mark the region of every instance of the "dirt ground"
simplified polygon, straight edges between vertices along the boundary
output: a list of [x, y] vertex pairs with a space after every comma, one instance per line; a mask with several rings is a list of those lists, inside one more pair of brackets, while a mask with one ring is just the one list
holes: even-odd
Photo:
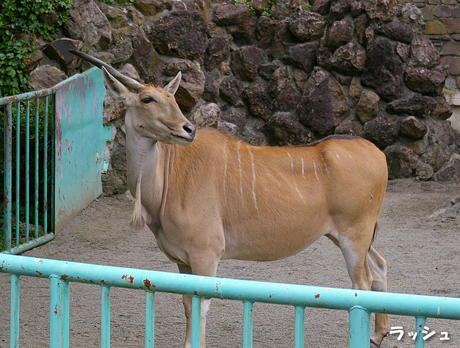
[[[460, 204], [452, 205], [450, 200], [460, 197], [460, 185], [452, 183], [416, 182], [409, 180], [390, 181], [380, 220], [380, 227], [374, 246], [389, 264], [388, 284], [390, 292], [423, 294], [452, 297], [460, 297], [460, 232], [458, 227], [460, 219]], [[116, 197], [102, 197], [92, 203], [63, 230], [53, 242], [24, 254], [28, 256], [177, 272], [177, 267], [160, 252], [151, 233], [147, 229], [138, 233], [129, 232], [128, 225], [133, 203], [123, 195]], [[245, 279], [336, 287], [350, 287], [350, 282], [340, 250], [324, 237], [296, 256], [278, 261], [265, 263], [229, 260], [220, 262], [217, 276]], [[44, 279], [21, 277], [21, 347], [40, 348], [49, 346], [49, 281]], [[144, 347], [144, 291], [112, 288], [111, 339], [112, 347]], [[70, 287], [70, 347], [100, 347], [100, 288], [96, 286], [72, 283]], [[255, 303], [254, 308], [254, 347], [294, 347], [294, 309], [290, 307]], [[207, 339], [208, 347], [242, 347], [243, 303], [213, 299], [208, 318]], [[345, 347], [348, 327], [348, 312], [306, 308], [306, 347]], [[156, 301], [155, 347], [181, 347], [184, 341], [185, 323], [180, 295], [157, 293]], [[427, 327], [437, 333], [425, 342], [427, 347], [460, 347], [460, 321], [427, 319]], [[9, 300], [10, 284], [9, 275], [0, 274], [0, 347], [9, 347]], [[395, 334], [383, 339], [382, 348], [414, 347], [410, 333], [415, 330], [415, 319], [411, 317], [391, 316], [391, 326], [403, 326], [405, 333], [400, 341]], [[450, 340], [441, 340], [447, 336]]]

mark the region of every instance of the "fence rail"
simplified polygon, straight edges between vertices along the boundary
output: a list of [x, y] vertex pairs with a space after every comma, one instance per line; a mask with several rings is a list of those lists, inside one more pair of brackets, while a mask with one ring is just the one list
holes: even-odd
[[416, 317], [416, 333], [415, 348], [421, 348], [425, 346], [423, 330], [427, 317], [460, 320], [460, 298], [390, 293], [320, 287], [209, 277], [89, 264], [37, 258], [5, 254], [0, 254], [0, 272], [11, 274], [11, 312], [10, 347], [19, 347], [19, 298], [20, 276], [30, 276], [50, 279], [50, 347], [69, 347], [69, 283], [76, 282], [101, 286], [101, 348], [110, 347], [110, 287], [118, 287], [142, 290], [146, 292], [145, 328], [145, 347], [154, 347], [155, 292], [166, 292], [192, 295], [192, 348], [200, 347], [200, 320], [201, 298], [206, 297], [242, 301], [244, 305], [243, 347], [247, 348], [252, 347], [253, 302], [260, 302], [294, 306], [295, 312], [295, 348], [304, 347], [304, 313], [306, 307], [315, 307], [349, 311], [349, 347], [356, 348], [369, 347], [370, 331], [370, 316], [372, 312]]
[[49, 169], [54, 168], [54, 92], [54, 88], [8, 97], [0, 98], [0, 107], [3, 106], [4, 119], [3, 126], [3, 189], [4, 195], [3, 218], [3, 249], [9, 253], [17, 254], [53, 239], [55, 235], [48, 230], [53, 225], [54, 209], [54, 173], [49, 173]]

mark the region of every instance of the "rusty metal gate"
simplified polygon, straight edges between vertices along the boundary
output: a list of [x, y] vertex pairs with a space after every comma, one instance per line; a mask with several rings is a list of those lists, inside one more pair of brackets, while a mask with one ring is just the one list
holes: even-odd
[[77, 214], [93, 200], [102, 193], [101, 176], [106, 140], [110, 140], [110, 134], [104, 128], [102, 121], [103, 102], [105, 93], [101, 70], [94, 68], [82, 74], [75, 75], [52, 88], [4, 98], [0, 98], [0, 107], [3, 106], [1, 135], [3, 139], [2, 145], [4, 154], [1, 169], [3, 179], [4, 205], [2, 211], [3, 246], [3, 250], [8, 253], [17, 254], [53, 239], [55, 234], [61, 230], [67, 222]]

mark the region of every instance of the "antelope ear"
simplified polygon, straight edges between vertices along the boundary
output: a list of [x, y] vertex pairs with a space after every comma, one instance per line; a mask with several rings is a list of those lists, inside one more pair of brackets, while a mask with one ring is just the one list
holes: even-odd
[[181, 81], [181, 71], [179, 71], [175, 78], [164, 87], [163, 89], [168, 92], [174, 95], [176, 92], [178, 88]]
[[104, 80], [108, 88], [113, 92], [119, 96], [124, 100], [126, 100], [128, 96], [128, 95], [132, 93], [120, 82], [112, 75], [107, 71], [105, 67], [102, 67], [103, 77], [104, 75]]

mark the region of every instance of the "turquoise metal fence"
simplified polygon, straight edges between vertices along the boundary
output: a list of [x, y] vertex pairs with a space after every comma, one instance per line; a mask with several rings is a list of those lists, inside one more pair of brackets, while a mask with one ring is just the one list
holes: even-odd
[[18, 253], [46, 242], [54, 238], [54, 234], [48, 230], [53, 224], [53, 194], [54, 180], [48, 178], [48, 171], [54, 167], [53, 157], [48, 156], [54, 152], [53, 142], [54, 118], [54, 90], [43, 90], [0, 99], [0, 106], [4, 106], [3, 135], [4, 142], [3, 147], [4, 154], [3, 163], [3, 188], [4, 196], [3, 219], [3, 242], [5, 251], [11, 253]]
[[64, 227], [66, 223], [102, 193], [101, 175], [106, 142], [112, 139], [103, 125], [102, 114], [105, 89], [100, 69], [94, 68], [82, 74], [75, 75], [52, 88], [4, 98], [0, 98], [0, 109], [3, 105], [3, 142], [0, 147], [4, 153], [3, 160], [0, 164], [0, 174], [3, 170], [3, 179], [4, 205], [0, 215], [3, 214], [3, 250], [8, 253], [17, 254], [51, 240]]
[[69, 286], [72, 281], [97, 285], [101, 287], [101, 347], [110, 347], [110, 287], [118, 287], [142, 290], [146, 292], [145, 318], [145, 347], [154, 347], [155, 307], [155, 292], [166, 292], [192, 295], [192, 348], [200, 347], [200, 322], [201, 298], [205, 297], [244, 301], [243, 348], [252, 348], [253, 303], [258, 302], [279, 304], [293, 306], [295, 314], [295, 348], [304, 347], [304, 315], [306, 307], [315, 307], [349, 311], [349, 347], [354, 348], [369, 347], [370, 333], [370, 316], [372, 312], [416, 317], [415, 330], [417, 334], [414, 347], [421, 348], [425, 346], [423, 330], [427, 317], [460, 320], [460, 299], [434, 296], [413, 295], [296, 285], [198, 276], [163, 272], [44, 259], [5, 254], [0, 254], [0, 272], [11, 274], [11, 312], [10, 347], [19, 347], [19, 298], [20, 276], [30, 276], [50, 279], [50, 347], [69, 347]]

